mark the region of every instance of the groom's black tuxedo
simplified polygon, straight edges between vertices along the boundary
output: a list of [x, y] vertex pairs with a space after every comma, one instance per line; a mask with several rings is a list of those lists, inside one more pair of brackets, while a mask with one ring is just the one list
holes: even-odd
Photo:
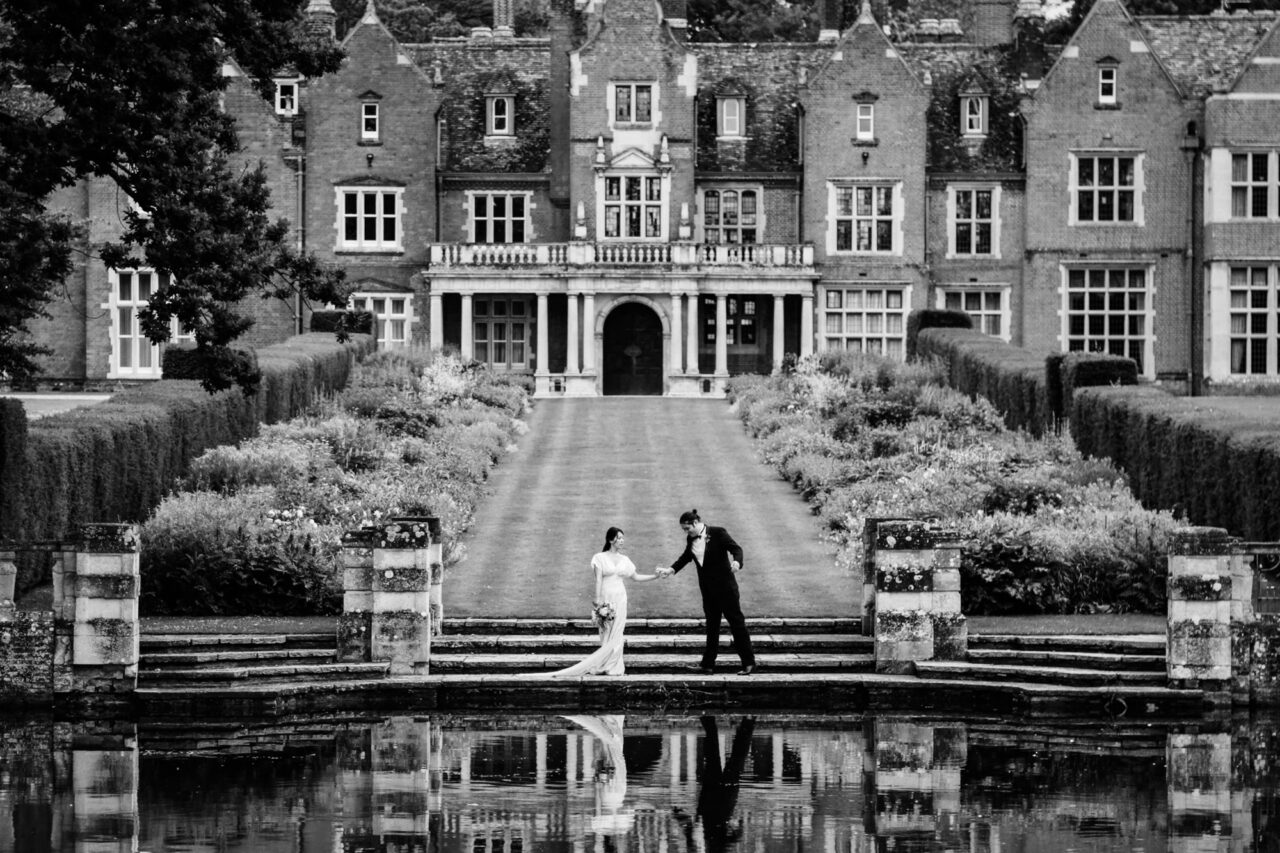
[[751, 643], [740, 604], [737, 581], [730, 564], [731, 557], [741, 567], [744, 563], [743, 550], [724, 528], [706, 525], [705, 530], [707, 539], [701, 565], [695, 558], [693, 547], [696, 537], [690, 536], [682, 553], [670, 567], [677, 573], [691, 562], [696, 565], [706, 621], [707, 640], [702, 659], [702, 667], [710, 668], [714, 666], [718, 650], [721, 618], [728, 622], [736, 650], [744, 667], [754, 666], [755, 661]]

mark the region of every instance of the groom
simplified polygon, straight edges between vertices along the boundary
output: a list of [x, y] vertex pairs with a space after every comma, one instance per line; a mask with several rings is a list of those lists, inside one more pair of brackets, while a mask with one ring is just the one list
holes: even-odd
[[661, 577], [677, 573], [692, 561], [696, 565], [706, 624], [706, 643], [700, 664], [694, 668], [705, 674], [713, 674], [719, 645], [721, 618], [728, 622], [735, 647], [743, 665], [738, 675], [751, 675], [757, 667], [739, 600], [739, 593], [735, 575], [742, 567], [743, 550], [724, 528], [704, 525], [696, 509], [682, 513], [679, 523], [687, 538], [686, 548], [670, 567], [658, 567], [657, 572]]

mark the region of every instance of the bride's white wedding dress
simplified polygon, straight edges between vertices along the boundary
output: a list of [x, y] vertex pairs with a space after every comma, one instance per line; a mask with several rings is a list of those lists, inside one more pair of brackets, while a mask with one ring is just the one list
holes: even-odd
[[613, 606], [614, 618], [601, 626], [601, 643], [599, 648], [575, 665], [550, 673], [554, 677], [565, 677], [597, 674], [615, 676], [623, 675], [625, 671], [623, 658], [625, 625], [627, 616], [627, 596], [625, 580], [636, 576], [637, 569], [630, 559], [622, 554], [610, 551], [597, 553], [593, 556], [591, 564], [593, 571], [599, 570], [602, 578], [600, 600]]

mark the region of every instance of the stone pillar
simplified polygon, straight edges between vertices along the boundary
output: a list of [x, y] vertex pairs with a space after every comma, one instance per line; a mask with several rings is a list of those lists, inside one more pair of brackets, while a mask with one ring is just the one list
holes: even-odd
[[678, 374], [683, 373], [682, 364], [682, 349], [684, 345], [684, 337], [682, 333], [682, 295], [674, 291], [671, 295], [671, 305], [670, 362], [668, 374]]
[[395, 519], [376, 528], [376, 539], [372, 555], [372, 609], [370, 658], [374, 662], [387, 661], [392, 676], [425, 675], [429, 669], [431, 631], [429, 605], [430, 562], [429, 557], [430, 534], [428, 520], [424, 518]]
[[473, 295], [469, 293], [462, 293], [461, 298], [460, 348], [463, 359], [474, 359], [474, 332], [473, 309]]
[[1230, 733], [1168, 734], [1166, 767], [1168, 791], [1169, 825], [1169, 850], [1173, 853], [1199, 853], [1203, 851], [1245, 850], [1244, 838], [1238, 846], [1230, 842], [1237, 828], [1233, 820], [1232, 793], [1232, 742]]
[[538, 292], [536, 296], [536, 367], [535, 371], [536, 381], [536, 393], [545, 394], [549, 391], [549, 339], [548, 296], [547, 292]]
[[593, 373], [595, 368], [595, 308], [594, 303], [595, 293], [586, 291], [583, 296], [583, 341], [582, 364], [583, 372], [589, 374]]
[[438, 636], [442, 633], [443, 619], [443, 549], [442, 528], [439, 518], [429, 517], [427, 521], [430, 537], [430, 543], [427, 550], [427, 560], [429, 568], [429, 611], [432, 636]]
[[342, 535], [343, 597], [343, 612], [339, 618], [337, 630], [336, 659], [341, 662], [368, 662], [372, 661], [373, 593], [373, 552], [377, 531], [370, 527], [346, 532]]
[[579, 348], [581, 343], [579, 329], [579, 315], [578, 294], [570, 292], [567, 297], [567, 356], [566, 373], [571, 376], [579, 374]]
[[780, 369], [785, 355], [785, 301], [783, 295], [774, 294], [773, 323], [773, 364], [775, 369]]
[[429, 296], [429, 319], [430, 349], [436, 353], [442, 349], [444, 341], [444, 332], [443, 301], [442, 294], [433, 286]]
[[7, 613], [11, 614], [15, 609], [17, 567], [16, 562], [16, 553], [12, 551], [0, 551], [0, 617]]
[[874, 627], [876, 668], [878, 672], [911, 673], [916, 662], [932, 660], [964, 660], [967, 656], [967, 624], [960, 610], [960, 547], [952, 534], [919, 520], [876, 520], [873, 535], [875, 584]]
[[1232, 595], [1231, 558], [1233, 541], [1224, 530], [1216, 528], [1188, 528], [1175, 535], [1168, 560], [1169, 572], [1167, 631], [1167, 669], [1170, 686], [1202, 689], [1211, 691], [1229, 689], [1232, 676]]
[[715, 353], [715, 365], [714, 372], [717, 377], [724, 377], [728, 375], [727, 356], [727, 298], [725, 294], [716, 294], [716, 330]]
[[801, 358], [814, 354], [814, 300], [812, 295], [805, 294], [802, 298], [801, 322], [799, 354]]
[[138, 612], [139, 566], [137, 526], [125, 524], [82, 524], [80, 552], [77, 556], [74, 589], [74, 622], [71, 647], [72, 692], [131, 693], [136, 689], [139, 657], [139, 616]]
[[699, 308], [700, 300], [696, 292], [689, 295], [688, 308], [688, 325], [685, 373], [696, 375], [700, 373], [699, 358], [699, 337], [700, 333], [699, 318]]

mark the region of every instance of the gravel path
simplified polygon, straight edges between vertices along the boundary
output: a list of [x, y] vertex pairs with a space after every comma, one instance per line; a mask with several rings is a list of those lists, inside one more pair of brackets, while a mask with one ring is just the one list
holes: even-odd
[[[591, 555], [601, 549], [606, 528], [616, 524], [627, 532], [627, 552], [642, 572], [672, 561], [684, 546], [677, 520], [681, 511], [696, 507], [707, 523], [727, 527], [745, 550], [745, 569], [739, 580], [745, 613], [750, 616], [856, 616], [860, 592], [850, 574], [836, 569], [833, 546], [821, 539], [818, 523], [798, 494], [760, 461], [741, 423], [724, 400], [608, 397], [538, 400], [518, 450], [501, 461], [490, 480], [491, 495], [483, 501], [466, 539], [468, 558], [448, 571], [444, 588], [446, 617], [546, 617], [586, 615], [592, 592]], [[629, 584], [630, 612], [636, 617], [689, 617], [702, 615], [696, 579], [692, 567], [669, 580]]]

